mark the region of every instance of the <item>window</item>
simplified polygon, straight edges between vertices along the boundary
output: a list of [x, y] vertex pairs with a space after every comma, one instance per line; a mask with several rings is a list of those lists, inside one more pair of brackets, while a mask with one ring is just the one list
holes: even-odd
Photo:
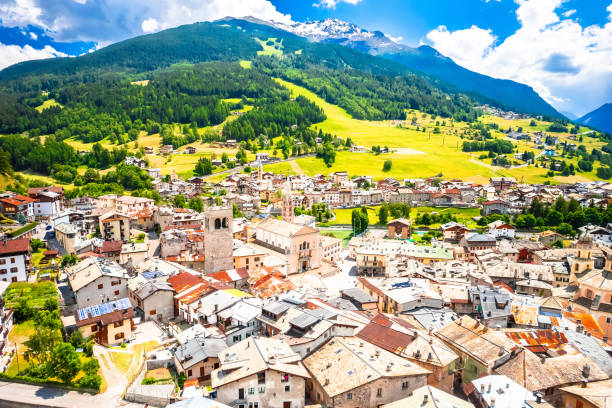
[[265, 387], [259, 387], [258, 391], [260, 394], [265, 393]]
[[156, 310], [154, 309], [150, 311], [149, 314], [151, 315], [155, 315], [156, 314]]
[[119, 290], [115, 290], [114, 293], [114, 295], [119, 295], [120, 291]]
[[0, 274], [5, 274], [7, 273], [7, 269], [0, 269]]
[[11, 263], [15, 263], [15, 258], [11, 258]]
[[408, 387], [408, 382], [403, 382], [402, 385], [402, 390], [406, 390]]
[[111, 281], [111, 286], [115, 286], [115, 285], [119, 284], [119, 282], [115, 281]]
[[265, 384], [265, 372], [261, 372], [257, 374], [258, 382], [258, 384]]
[[115, 334], [115, 340], [118, 340], [124, 338], [124, 333], [122, 332], [123, 333], [119, 333]]
[[187, 376], [190, 377], [192, 376], [192, 371], [190, 368], [187, 372]]
[[253, 395], [255, 393], [255, 389], [253, 388], [248, 388], [248, 393], [249, 395]]
[[289, 380], [289, 375], [285, 373], [281, 375], [281, 382], [288, 382]]
[[217, 362], [218, 363], [214, 363], [214, 369], [218, 369], [219, 367], [219, 363]]
[[103, 288], [103, 284], [98, 284], [98, 289], [102, 289]]
[[377, 391], [377, 397], [382, 397], [382, 388], [378, 388]]
[[16, 273], [18, 272], [18, 268], [14, 267], [12, 267], [11, 269], [10, 267], [10, 272], [12, 273]]
[[284, 387], [284, 391], [286, 392], [289, 392], [290, 391], [290, 387], [291, 386], [287, 385]]
[[96, 325], [92, 325], [91, 327], [91, 331], [93, 332], [97, 332], [98, 328], [98, 326]]
[[607, 317], [606, 319], [606, 323], [608, 324], [612, 324], [612, 319], [611, 317]]
[[117, 321], [119, 322], [114, 322], [114, 326], [115, 328], [120, 327], [124, 324], [123, 323], [122, 321]]
[[347, 400], [352, 400], [352, 393], [348, 392], [350, 393], [347, 393]]
[[0, 259], [0, 265], [2, 265], [6, 264], [6, 259]]

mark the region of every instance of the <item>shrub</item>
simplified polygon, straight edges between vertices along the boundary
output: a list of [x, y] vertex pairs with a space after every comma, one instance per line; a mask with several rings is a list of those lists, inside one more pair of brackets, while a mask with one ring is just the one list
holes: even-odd
[[383, 165], [383, 172], [387, 172], [391, 170], [392, 166], [392, 160], [385, 160], [385, 161]]
[[92, 389], [98, 391], [100, 390], [101, 382], [102, 384], [102, 379], [99, 375], [95, 374], [87, 374], [78, 381], [78, 386], [84, 388]]
[[82, 368], [86, 375], [92, 375], [97, 374], [98, 371], [100, 367], [98, 360], [95, 358], [91, 358], [90, 360], [85, 363], [84, 363]]
[[155, 378], [153, 378], [147, 377], [149, 378], [144, 378], [142, 382], [142, 385], [148, 385], [155, 384], [156, 382]]

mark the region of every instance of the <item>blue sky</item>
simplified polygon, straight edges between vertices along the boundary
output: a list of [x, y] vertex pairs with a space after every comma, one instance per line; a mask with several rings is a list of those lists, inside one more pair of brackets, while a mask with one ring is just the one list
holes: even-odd
[[491, 76], [519, 81], [531, 86], [559, 110], [581, 115], [612, 99], [612, 0], [311, 0], [0, 0], [0, 68], [23, 60], [83, 54], [123, 39], [197, 21], [212, 20], [229, 15], [238, 17], [249, 15], [268, 20], [287, 22], [336, 18], [354, 23], [368, 30], [380, 30], [399, 42], [412, 46], [428, 43], [466, 68]]

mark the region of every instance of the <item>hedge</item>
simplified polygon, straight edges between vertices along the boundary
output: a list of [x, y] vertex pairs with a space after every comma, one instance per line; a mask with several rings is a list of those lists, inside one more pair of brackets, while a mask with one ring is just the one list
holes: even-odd
[[98, 394], [99, 390], [88, 388], [81, 387], [77, 384], [68, 385], [58, 381], [47, 379], [43, 379], [37, 378], [21, 375], [11, 375], [4, 373], [0, 373], [0, 379], [12, 382], [28, 384], [39, 385], [52, 386], [52, 387], [89, 393], [94, 394]]
[[21, 235], [35, 228], [38, 224], [37, 222], [32, 222], [20, 228], [12, 231], [7, 234], [9, 237], [13, 238], [17, 236]]

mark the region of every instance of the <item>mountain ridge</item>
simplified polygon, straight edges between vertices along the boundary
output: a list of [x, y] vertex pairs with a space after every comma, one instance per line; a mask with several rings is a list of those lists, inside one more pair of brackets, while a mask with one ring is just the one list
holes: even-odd
[[565, 117], [535, 92], [530, 86], [510, 80], [495, 78], [466, 69], [428, 45], [422, 45], [416, 48], [397, 43], [380, 31], [369, 31], [361, 28], [355, 24], [336, 19], [327, 19], [290, 24], [274, 23], [276, 27], [286, 30], [315, 42], [324, 42], [337, 44], [356, 49], [362, 52], [392, 60], [400, 63], [412, 69], [435, 76], [455, 86], [460, 90], [466, 92], [475, 92], [496, 101], [504, 107], [529, 113], [546, 115], [561, 118]]
[[603, 132], [612, 133], [612, 103], [606, 103], [594, 110], [577, 119], [576, 122], [592, 127], [596, 128]]

